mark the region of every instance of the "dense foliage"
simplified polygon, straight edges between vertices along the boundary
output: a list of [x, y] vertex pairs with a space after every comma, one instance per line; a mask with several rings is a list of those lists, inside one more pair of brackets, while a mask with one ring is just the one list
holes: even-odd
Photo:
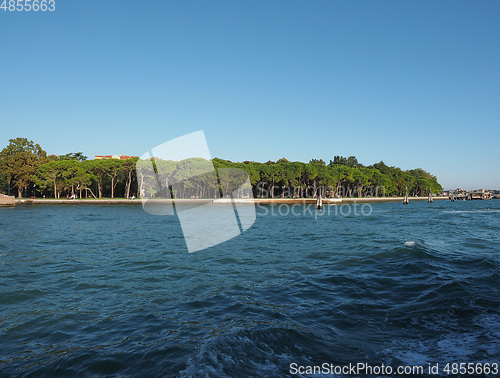
[[358, 163], [355, 157], [344, 158], [336, 156], [328, 165], [321, 160], [312, 160], [308, 163], [296, 162], [291, 162], [283, 158], [275, 162], [260, 163], [247, 161], [242, 163], [236, 163], [219, 159], [214, 159], [214, 165], [218, 168], [238, 168], [248, 172], [253, 189], [255, 197], [286, 197], [290, 196], [311, 197], [316, 193], [318, 188], [322, 188], [322, 193], [328, 196], [356, 197], [369, 196], [400, 196], [405, 194], [407, 186], [409, 195], [426, 195], [430, 192], [435, 193], [441, 192], [442, 188], [435, 177], [421, 169], [404, 171], [396, 167], [389, 167], [383, 162], [366, 167]]
[[[309, 163], [291, 162], [284, 158], [274, 162], [261, 163], [250, 161], [238, 163], [216, 158], [212, 160], [215, 171], [209, 161], [197, 158], [177, 162], [158, 159], [153, 162], [130, 159], [89, 160], [80, 152], [58, 156], [46, 154], [39, 145], [24, 138], [10, 139], [10, 144], [0, 152], [0, 192], [7, 193], [16, 188], [18, 196], [42, 196], [58, 198], [74, 195], [78, 197], [110, 198], [135, 196], [188, 198], [192, 197], [209, 198], [232, 193], [237, 189], [242, 196], [249, 191], [253, 191], [253, 196], [261, 198], [290, 197], [312, 197], [321, 192], [325, 196], [359, 197], [366, 196], [402, 196], [407, 190], [410, 195], [426, 195], [430, 192], [439, 193], [442, 189], [435, 176], [421, 169], [405, 171], [381, 162], [368, 166], [362, 166], [353, 155], [348, 158], [337, 156], [327, 164], [322, 160], [313, 159]], [[251, 185], [244, 186], [248, 176]]]
[[[22, 191], [27, 187], [32, 184], [33, 178], [38, 172], [40, 165], [47, 161], [46, 152], [42, 150], [40, 146], [25, 138], [11, 139], [9, 145], [0, 152], [0, 172], [8, 184], [17, 190], [18, 197], [22, 197]], [[5, 186], [5, 182], [2, 186]]]

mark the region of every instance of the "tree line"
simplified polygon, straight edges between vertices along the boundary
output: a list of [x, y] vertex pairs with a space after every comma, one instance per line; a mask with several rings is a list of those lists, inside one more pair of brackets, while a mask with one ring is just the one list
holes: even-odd
[[[237, 162], [215, 158], [210, 161], [197, 158], [177, 162], [158, 159], [143, 161], [137, 158], [127, 159], [89, 160], [80, 152], [63, 155], [49, 155], [37, 144], [25, 138], [18, 138], [9, 140], [10, 144], [0, 152], [0, 192], [27, 197], [65, 198], [71, 195], [80, 198], [129, 198], [133, 196], [188, 198], [211, 198], [232, 193], [247, 194], [251, 191], [255, 198], [314, 197], [320, 193], [325, 197], [402, 196], [408, 191], [409, 195], [426, 195], [430, 192], [439, 193], [442, 189], [435, 176], [419, 168], [405, 171], [397, 167], [386, 165], [383, 161], [369, 166], [362, 166], [353, 155], [349, 157], [335, 156], [328, 164], [320, 159], [313, 159], [308, 163], [288, 161], [285, 157], [275, 162], [271, 161], [264, 163], [251, 161]], [[248, 177], [250, 182], [244, 186]]]
[[275, 162], [271, 161], [264, 163], [249, 161], [241, 163], [235, 163], [220, 159], [214, 159], [214, 165], [218, 168], [236, 168], [246, 171], [249, 175], [255, 197], [308, 197], [315, 196], [319, 192], [328, 197], [403, 196], [407, 190], [409, 195], [425, 195], [442, 192], [442, 188], [436, 177], [420, 168], [406, 171], [396, 167], [386, 165], [383, 161], [369, 166], [362, 166], [353, 155], [347, 158], [336, 156], [327, 164], [322, 160], [313, 159], [309, 163], [297, 162], [291, 162], [284, 158]]

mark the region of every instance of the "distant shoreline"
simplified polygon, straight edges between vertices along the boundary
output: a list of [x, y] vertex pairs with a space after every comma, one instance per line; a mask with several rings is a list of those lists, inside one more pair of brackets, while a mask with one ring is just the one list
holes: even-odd
[[[89, 204], [112, 205], [116, 204], [141, 205], [142, 203], [141, 199], [136, 199], [132, 200], [120, 198], [114, 199], [107, 198], [95, 199], [77, 199], [73, 200], [63, 199], [48, 199], [36, 198], [34, 199], [24, 198], [15, 200], [16, 205], [78, 205]], [[299, 198], [295, 199], [287, 198], [265, 198], [243, 199], [233, 199], [234, 203], [245, 204], [316, 204], [316, 198]], [[405, 197], [363, 197], [361, 198], [350, 197], [346, 198], [335, 198], [331, 199], [327, 198], [323, 199], [323, 205], [364, 202], [362, 203], [387, 202], [402, 202]], [[181, 204], [228, 204], [232, 202], [231, 199], [177, 199], [174, 203]], [[149, 199], [148, 202], [161, 204], [163, 202], [170, 202], [170, 200], [160, 199]], [[409, 201], [427, 201], [428, 197], [409, 197]], [[449, 197], [433, 197], [433, 200], [449, 200]]]

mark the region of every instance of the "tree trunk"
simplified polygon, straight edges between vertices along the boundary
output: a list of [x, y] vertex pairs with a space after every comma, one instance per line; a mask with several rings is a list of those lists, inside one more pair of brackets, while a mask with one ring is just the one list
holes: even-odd
[[98, 175], [97, 178], [98, 190], [98, 194], [99, 198], [102, 198], [102, 194], [101, 179], [101, 175]]
[[[125, 195], [127, 199], [128, 198], [130, 197], [130, 191], [132, 178], [131, 177], [132, 173], [133, 172], [129, 171], [126, 186], [126, 191]], [[168, 186], [167, 187], [168, 189]]]
[[90, 188], [84, 188], [86, 191], [86, 198], [87, 196], [88, 191], [90, 191], [90, 192], [94, 198], [97, 198]]
[[137, 193], [137, 197], [142, 198], [142, 192], [143, 188], [144, 176], [141, 175], [141, 179], [140, 184], [138, 183]]

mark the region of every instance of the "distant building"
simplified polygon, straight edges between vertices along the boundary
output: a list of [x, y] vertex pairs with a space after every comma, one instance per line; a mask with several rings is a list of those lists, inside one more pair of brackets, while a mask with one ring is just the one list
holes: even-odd
[[95, 155], [95, 160], [101, 160], [114, 159], [125, 160], [133, 158], [138, 158], [138, 156], [133, 156], [123, 155], [119, 154], [121, 155]]
[[479, 189], [481, 190], [471, 192], [471, 199], [474, 200], [478, 200], [476, 199], [483, 200], [488, 200], [493, 198], [493, 197], [492, 193], [484, 190], [485, 189]]

